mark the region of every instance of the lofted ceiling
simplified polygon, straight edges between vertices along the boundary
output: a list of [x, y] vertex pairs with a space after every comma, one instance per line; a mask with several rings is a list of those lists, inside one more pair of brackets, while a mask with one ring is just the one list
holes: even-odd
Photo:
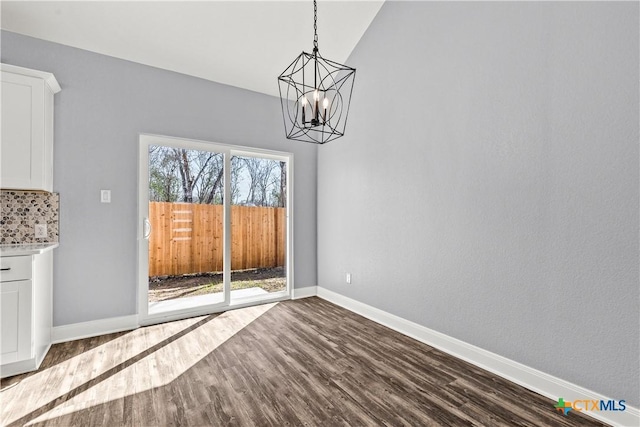
[[[127, 60], [272, 95], [278, 96], [277, 77], [302, 50], [311, 52], [313, 39], [313, 1], [65, 1], [3, 1], [1, 3], [1, 25], [2, 29]], [[332, 60], [344, 63], [382, 6], [383, 1], [318, 1], [318, 25], [319, 47], [322, 55]]]

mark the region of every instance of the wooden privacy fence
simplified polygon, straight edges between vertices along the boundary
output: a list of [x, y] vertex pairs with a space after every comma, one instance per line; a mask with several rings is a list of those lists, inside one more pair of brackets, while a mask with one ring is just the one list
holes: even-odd
[[[223, 272], [223, 205], [157, 202], [149, 202], [149, 220], [151, 224], [151, 233], [149, 239], [149, 276], [176, 275], [207, 272]], [[286, 230], [286, 208], [231, 206], [231, 270], [284, 266], [286, 246], [285, 234]]]

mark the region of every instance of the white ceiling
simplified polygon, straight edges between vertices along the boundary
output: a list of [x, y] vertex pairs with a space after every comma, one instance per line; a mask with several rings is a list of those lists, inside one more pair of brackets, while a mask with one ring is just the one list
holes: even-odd
[[[1, 3], [1, 25], [2, 29], [99, 53], [272, 95], [278, 95], [277, 77], [302, 50], [311, 52], [313, 37], [313, 5], [312, 1], [122, 1], [3, 1]], [[385, 1], [318, 1], [318, 31], [320, 52], [325, 58], [344, 63]]]

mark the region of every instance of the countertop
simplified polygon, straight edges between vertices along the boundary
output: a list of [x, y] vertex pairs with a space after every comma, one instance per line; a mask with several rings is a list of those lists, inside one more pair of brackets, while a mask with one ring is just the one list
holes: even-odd
[[6, 244], [0, 245], [0, 256], [6, 257], [7, 256], [22, 256], [42, 254], [43, 253], [54, 249], [58, 247], [60, 243], [38, 243], [34, 244]]

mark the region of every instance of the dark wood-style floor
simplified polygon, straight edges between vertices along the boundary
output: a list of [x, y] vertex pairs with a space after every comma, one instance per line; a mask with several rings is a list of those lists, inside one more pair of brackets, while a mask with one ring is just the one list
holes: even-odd
[[3, 380], [1, 398], [1, 425], [93, 426], [212, 425], [314, 425], [509, 426], [597, 426], [602, 424], [574, 412], [566, 416], [555, 411], [552, 401], [323, 300], [314, 298], [270, 304], [142, 328], [133, 331], [54, 345], [39, 371]]

